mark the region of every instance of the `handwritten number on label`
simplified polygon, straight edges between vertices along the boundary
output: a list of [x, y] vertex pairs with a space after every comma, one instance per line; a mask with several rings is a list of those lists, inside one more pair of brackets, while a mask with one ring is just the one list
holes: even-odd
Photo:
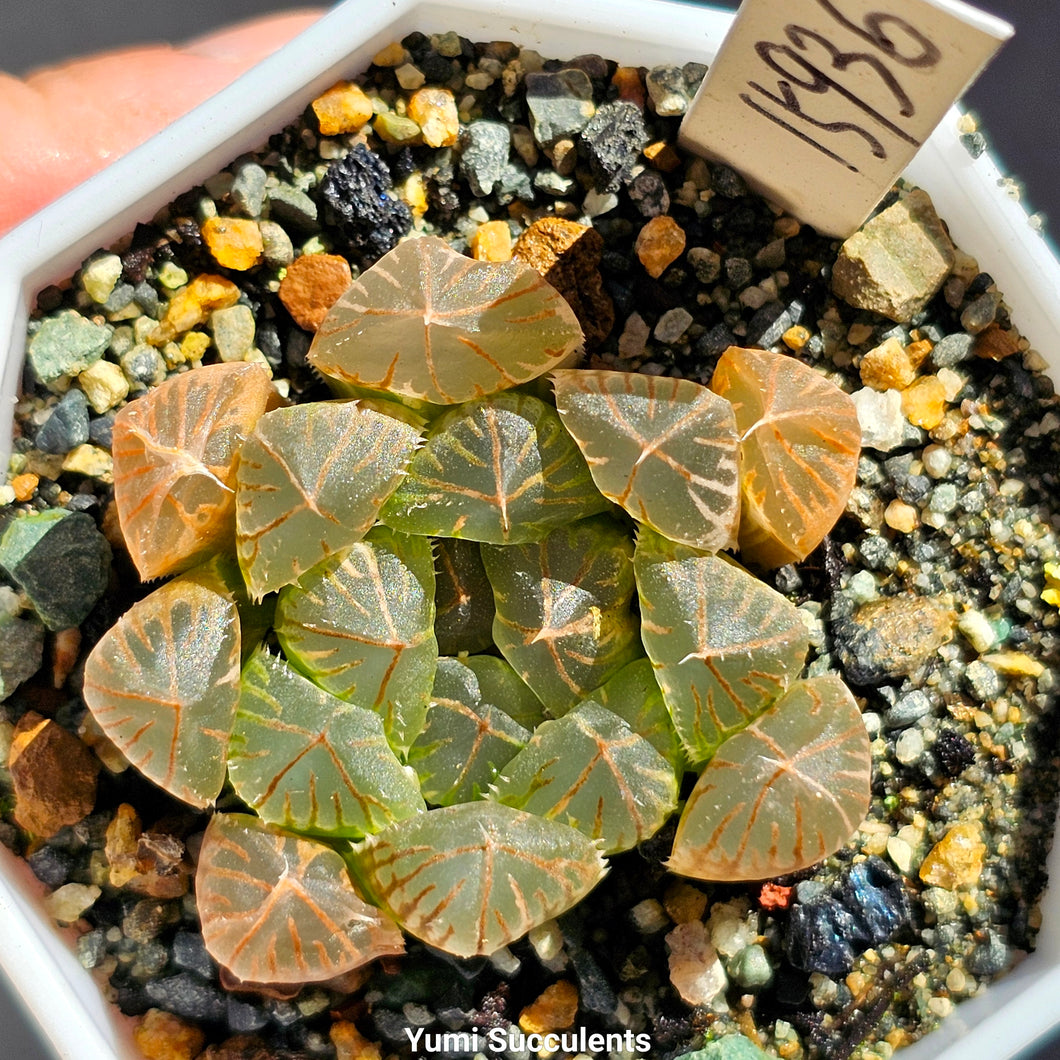
[[[908, 22], [897, 15], [880, 12], [870, 12], [865, 17], [865, 23], [868, 29], [858, 26], [845, 17], [829, 0], [817, 0], [820, 6], [830, 14], [836, 21], [880, 50], [890, 58], [902, 65], [910, 67], [929, 67], [935, 65], [941, 57], [940, 49]], [[892, 24], [910, 37], [921, 49], [919, 54], [911, 56], [902, 55], [895, 44], [882, 28], [887, 23]]]
[[[879, 57], [866, 52], [844, 52], [819, 32], [789, 23], [784, 29], [789, 45], [759, 40], [754, 48], [761, 60], [780, 77], [777, 83], [778, 95], [754, 81], [748, 81], [748, 88], [775, 104], [787, 115], [821, 131], [833, 134], [853, 133], [861, 137], [875, 158], [887, 159], [887, 151], [883, 143], [862, 125], [846, 121], [821, 121], [804, 112], [795, 87], [819, 95], [834, 91], [888, 132], [916, 148], [921, 144], [918, 140], [810, 61], [803, 53], [810, 52], [810, 42], [814, 42], [827, 53], [831, 70], [841, 75], [856, 64], [864, 64], [875, 73], [895, 100], [900, 117], [910, 117], [916, 112], [913, 102], [895, 75]], [[903, 18], [881, 12], [867, 12], [863, 27], [851, 22], [828, 0], [817, 0], [821, 7], [838, 22], [900, 65], [908, 67], [929, 67], [938, 62], [941, 53], [938, 47]], [[764, 105], [748, 93], [741, 93], [740, 98], [746, 105], [853, 172], [860, 172], [856, 165]], [[885, 26], [893, 27], [909, 38], [919, 51], [909, 55], [889, 36]], [[795, 66], [795, 71], [784, 65], [783, 60]]]

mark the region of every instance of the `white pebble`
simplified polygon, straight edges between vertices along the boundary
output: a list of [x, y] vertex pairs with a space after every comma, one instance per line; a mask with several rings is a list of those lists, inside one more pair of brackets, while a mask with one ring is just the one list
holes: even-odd
[[854, 402], [862, 434], [862, 446], [888, 452], [902, 443], [905, 432], [904, 419], [900, 392], [892, 389], [881, 392], [866, 387], [854, 392], [851, 396]]
[[669, 925], [670, 921], [661, 903], [655, 899], [645, 899], [634, 906], [631, 910], [631, 916], [636, 929], [642, 934], [651, 934]]
[[895, 758], [904, 765], [912, 765], [920, 759], [924, 749], [923, 737], [918, 729], [911, 728], [903, 731], [896, 742], [895, 749]]
[[968, 610], [958, 618], [957, 624], [960, 631], [971, 644], [978, 654], [982, 654], [990, 650], [996, 642], [996, 633], [986, 616], [976, 610]]
[[100, 896], [102, 892], [98, 886], [70, 883], [60, 887], [43, 900], [49, 915], [59, 922], [69, 924], [76, 922], [85, 911], [89, 909]]
[[952, 454], [944, 446], [933, 444], [924, 448], [922, 455], [922, 461], [925, 472], [931, 477], [937, 479], [945, 477], [952, 468], [953, 460]]
[[665, 938], [669, 949], [669, 969], [671, 983], [686, 1003], [693, 1006], [707, 1006], [727, 989], [728, 981], [722, 963], [708, 937], [706, 927], [700, 920], [677, 925]]
[[654, 334], [658, 341], [669, 344], [677, 341], [685, 332], [693, 320], [692, 314], [682, 307], [675, 307], [662, 315], [657, 323]]

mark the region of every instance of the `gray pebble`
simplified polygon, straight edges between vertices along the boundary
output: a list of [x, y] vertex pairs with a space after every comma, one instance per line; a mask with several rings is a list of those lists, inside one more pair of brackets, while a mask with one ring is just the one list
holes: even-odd
[[255, 218], [260, 216], [264, 204], [267, 176], [265, 170], [254, 161], [245, 161], [239, 165], [235, 171], [230, 191], [232, 202], [246, 217]]
[[149, 999], [157, 1006], [188, 1020], [218, 1021], [223, 1019], [227, 1010], [226, 1000], [219, 990], [205, 983], [187, 972], [182, 972], [176, 975], [147, 982], [144, 988]]
[[121, 356], [120, 364], [126, 377], [134, 388], [147, 388], [160, 384], [166, 378], [166, 367], [164, 359], [155, 348], [144, 343], [138, 343]]
[[528, 73], [525, 78], [526, 102], [530, 113], [532, 134], [539, 145], [547, 146], [561, 139], [571, 137], [582, 131], [595, 113], [592, 84], [588, 75], [582, 70], [569, 68], [553, 72]]
[[173, 965], [183, 970], [195, 973], [206, 981], [215, 975], [215, 964], [207, 952], [201, 934], [184, 930], [176, 932], [172, 945]]
[[260, 1030], [266, 1026], [269, 1021], [266, 1013], [258, 1006], [239, 1000], [231, 995], [227, 995], [227, 1017], [228, 1025], [233, 1032], [239, 1034], [250, 1034]]
[[57, 454], [64, 454], [87, 441], [89, 436], [89, 418], [87, 398], [82, 390], [74, 388], [67, 392], [54, 408], [37, 433], [35, 440], [36, 447], [43, 452]]
[[900, 729], [908, 727], [932, 712], [932, 703], [927, 694], [921, 689], [914, 689], [899, 698], [884, 714], [884, 721], [887, 729]]
[[682, 69], [671, 65], [660, 65], [648, 70], [645, 79], [645, 84], [657, 114], [661, 116], [679, 116], [684, 114], [691, 100], [692, 92]]
[[690, 248], [687, 254], [687, 259], [693, 270], [698, 281], [703, 284], [712, 284], [719, 278], [721, 270], [721, 258], [718, 253], [706, 247], [699, 246]]
[[693, 320], [692, 314], [680, 306], [669, 310], [661, 316], [655, 328], [654, 335], [658, 341], [668, 344], [678, 341], [685, 333]]
[[629, 185], [629, 195], [641, 215], [646, 218], [652, 218], [669, 212], [670, 198], [665, 182], [659, 174], [651, 170], [645, 170], [634, 178]]
[[510, 137], [508, 127], [503, 123], [487, 121], [476, 121], [469, 124], [464, 131], [461, 139], [462, 145], [461, 170], [471, 189], [473, 196], [483, 197], [489, 194], [500, 179], [509, 159]]
[[294, 259], [294, 251], [291, 238], [280, 223], [270, 220], [261, 220], [258, 225], [262, 237], [264, 262], [275, 267], [287, 267]]
[[304, 231], [314, 231], [319, 228], [317, 207], [313, 200], [304, 192], [290, 185], [282, 183], [268, 190], [268, 198], [270, 217]]
[[724, 259], [724, 269], [727, 281], [736, 290], [746, 286], [750, 283], [753, 275], [753, 270], [750, 262], [745, 258], [735, 256]]
[[974, 660], [967, 665], [964, 672], [965, 682], [972, 695], [981, 703], [987, 703], [997, 698], [1003, 690], [1003, 682], [1001, 676], [988, 664], [980, 660]]
[[992, 976], [1001, 972], [1008, 964], [1011, 958], [1011, 952], [1005, 941], [994, 930], [987, 930], [985, 939], [977, 945], [966, 961], [969, 971], [978, 976]]
[[996, 290], [981, 295], [963, 309], [961, 316], [961, 324], [965, 331], [973, 335], [981, 332], [995, 320], [1001, 299], [1000, 295]]
[[973, 337], [966, 333], [957, 333], [945, 337], [934, 346], [931, 357], [936, 367], [951, 367], [968, 359], [972, 356]]
[[102, 961], [106, 953], [106, 944], [103, 931], [98, 928], [78, 937], [76, 944], [77, 959], [83, 968], [90, 969], [97, 967]]

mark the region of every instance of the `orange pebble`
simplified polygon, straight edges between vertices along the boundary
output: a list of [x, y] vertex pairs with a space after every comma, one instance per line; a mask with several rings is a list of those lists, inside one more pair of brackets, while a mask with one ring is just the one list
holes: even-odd
[[322, 322], [333, 304], [352, 283], [352, 274], [347, 260], [339, 255], [325, 254], [307, 254], [296, 259], [288, 269], [279, 289], [279, 298], [298, 325], [307, 330], [315, 332]]
[[372, 102], [359, 86], [349, 81], [339, 81], [311, 103], [311, 109], [316, 117], [321, 135], [330, 136], [359, 131], [373, 116]]
[[201, 226], [202, 235], [212, 255], [221, 266], [238, 271], [244, 271], [253, 267], [260, 259], [263, 252], [263, 240], [257, 223], [251, 219], [220, 217], [210, 217]]
[[30, 473], [25, 473], [12, 477], [10, 484], [14, 492], [16, 501], [21, 502], [27, 501], [31, 499], [37, 487], [39, 480], [37, 475]]
[[472, 255], [476, 260], [499, 262], [510, 260], [512, 256], [512, 243], [509, 225], [503, 221], [495, 220], [480, 225], [473, 235], [470, 243]]
[[654, 278], [660, 277], [667, 267], [680, 256], [685, 247], [686, 237], [680, 225], [670, 215], [660, 215], [650, 219], [642, 228], [636, 240], [635, 248], [638, 258], [650, 276]]

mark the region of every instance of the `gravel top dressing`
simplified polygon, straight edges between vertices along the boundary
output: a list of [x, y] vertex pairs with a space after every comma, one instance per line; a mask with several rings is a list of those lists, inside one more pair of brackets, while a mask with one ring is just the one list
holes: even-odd
[[[989, 274], [951, 243], [925, 192], [898, 185], [860, 232], [841, 246], [750, 194], [736, 172], [683, 153], [675, 138], [704, 67], [622, 68], [595, 54], [560, 63], [505, 42], [474, 44], [454, 34], [413, 35], [384, 49], [367, 73], [326, 92], [293, 124], [86, 262], [70, 282], [41, 291], [31, 326], [9, 476], [0, 497], [0, 840], [25, 859], [46, 890], [51, 916], [77, 929], [77, 955], [112, 1003], [137, 1020], [136, 1040], [147, 1057], [259, 1060], [266, 1057], [529, 1056], [533, 1054], [674, 1057], [887, 1057], [931, 1028], [1033, 949], [1057, 798], [1056, 635], [1060, 602], [1060, 409], [1040, 357], [1027, 346]], [[85, 708], [87, 654], [125, 610], [147, 594], [117, 525], [111, 445], [115, 414], [128, 402], [200, 364], [258, 362], [292, 404], [333, 396], [306, 356], [330, 308], [357, 277], [405, 238], [428, 234], [483, 262], [518, 260], [538, 270], [569, 304], [585, 336], [584, 367], [709, 383], [730, 346], [772, 349], [807, 363], [853, 398], [862, 437], [856, 482], [836, 525], [805, 559], [755, 571], [798, 609], [810, 641], [805, 677], [840, 676], [855, 694], [872, 747], [869, 814], [842, 849], [810, 869], [762, 882], [710, 883], [666, 873], [677, 821], [617, 855], [589, 898], [489, 956], [458, 958], [407, 937], [405, 949], [321, 985], [238, 989], [204, 947], [193, 881], [208, 815], [175, 800], [133, 770]], [[228, 784], [217, 810], [247, 812]]]

